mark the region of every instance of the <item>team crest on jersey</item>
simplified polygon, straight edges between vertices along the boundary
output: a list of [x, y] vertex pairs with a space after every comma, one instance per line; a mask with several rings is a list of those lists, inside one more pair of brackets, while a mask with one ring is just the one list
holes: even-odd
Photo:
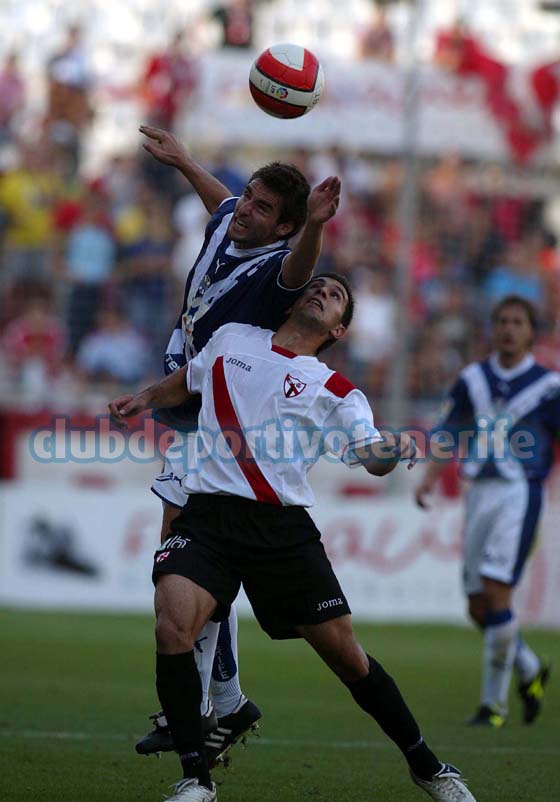
[[285, 397], [289, 398], [297, 396], [303, 392], [307, 385], [299, 379], [289, 374], [287, 374], [284, 380], [284, 389]]
[[193, 324], [192, 317], [188, 313], [184, 313], [181, 318], [183, 331], [186, 337], [191, 337], [193, 330]]

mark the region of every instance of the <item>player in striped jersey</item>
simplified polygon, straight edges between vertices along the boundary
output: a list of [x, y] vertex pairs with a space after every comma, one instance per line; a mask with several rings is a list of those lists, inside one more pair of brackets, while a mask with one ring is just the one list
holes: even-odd
[[[211, 216], [200, 253], [187, 277], [182, 310], [171, 336], [165, 358], [165, 371], [169, 374], [181, 367], [204, 347], [216, 329], [228, 322], [246, 323], [277, 329], [312, 274], [320, 252], [323, 226], [336, 213], [340, 192], [340, 182], [337, 177], [329, 177], [311, 191], [305, 177], [293, 166], [280, 163], [265, 166], [253, 174], [240, 198], [232, 198], [228, 189], [196, 163], [173, 135], [159, 129], [141, 127], [148, 139], [144, 146], [157, 160], [179, 169], [191, 184]], [[237, 619], [233, 606], [230, 618], [220, 626], [209, 621], [198, 642], [196, 655], [203, 685], [202, 711], [210, 729], [212, 704], [220, 725], [216, 732], [225, 734], [221, 741], [216, 734], [212, 738], [212, 760], [261, 717], [259, 710], [241, 691], [237, 663]], [[167, 538], [172, 520], [177, 517], [188, 498], [186, 488], [189, 454], [195, 435], [200, 404], [197, 398], [173, 408], [157, 410], [153, 416], [175, 430], [175, 439], [167, 453], [161, 474], [154, 481], [152, 489], [163, 501], [162, 541]], [[173, 744], [165, 717], [155, 713], [155, 729], [137, 743], [137, 752], [146, 754], [173, 749]], [[292, 249], [287, 243], [298, 232], [299, 238]]]
[[[156, 589], [157, 689], [177, 746], [184, 774], [169, 802], [217, 802], [216, 789], [208, 770], [200, 724], [200, 683], [192, 650], [199, 631], [210, 616], [225, 617], [242, 583], [259, 623], [272, 639], [303, 637], [349, 690], [357, 704], [372, 716], [403, 753], [414, 782], [437, 802], [476, 802], [455, 767], [441, 763], [424, 741], [417, 723], [393, 680], [375, 659], [366, 654], [354, 636], [348, 603], [323, 549], [319, 533], [305, 509], [314, 502], [306, 477], [309, 469], [322, 453], [329, 452], [349, 466], [363, 466], [372, 475], [385, 476], [403, 459], [414, 465], [415, 444], [407, 434], [382, 436], [376, 428], [368, 399], [345, 378], [317, 360], [316, 354], [343, 337], [352, 319], [353, 301], [348, 282], [334, 273], [316, 277], [294, 305], [288, 319], [276, 332], [246, 325], [231, 324], [221, 327], [188, 366], [129, 400], [111, 404], [111, 411], [118, 423], [155, 405], [171, 405], [193, 394], [202, 394], [197, 467], [187, 475], [189, 502], [172, 526], [171, 536], [155, 554], [153, 576]], [[294, 427], [303, 434], [294, 448]]]
[[[488, 359], [465, 367], [450, 392], [445, 416], [437, 428], [450, 433], [457, 443], [462, 434], [474, 433], [461, 471], [471, 483], [466, 500], [464, 540], [464, 587], [472, 620], [482, 629], [484, 637], [483, 672], [480, 706], [468, 723], [499, 728], [505, 723], [508, 710], [508, 693], [513, 668], [518, 673], [524, 723], [531, 724], [540, 712], [544, 688], [549, 676], [549, 666], [538, 658], [521, 636], [512, 605], [512, 595], [535, 540], [543, 495], [543, 485], [552, 464], [553, 442], [560, 432], [560, 375], [537, 364], [531, 352], [537, 325], [535, 310], [529, 302], [519, 296], [508, 296], [497, 305], [492, 316], [495, 351]], [[416, 493], [417, 503], [423, 507], [446, 463], [432, 460]]]

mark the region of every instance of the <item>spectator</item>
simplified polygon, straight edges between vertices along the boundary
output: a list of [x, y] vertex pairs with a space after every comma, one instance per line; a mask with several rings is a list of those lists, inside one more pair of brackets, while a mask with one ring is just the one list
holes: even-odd
[[360, 34], [358, 42], [358, 55], [361, 60], [365, 60], [370, 59], [389, 63], [394, 61], [394, 37], [391, 29], [388, 24], [385, 7], [376, 7], [370, 22]]
[[61, 185], [49, 162], [49, 151], [39, 144], [24, 143], [20, 147], [20, 166], [0, 176], [0, 210], [5, 218], [5, 236], [3, 266], [3, 284], [10, 286], [15, 280], [48, 278], [51, 265], [53, 234], [53, 205], [60, 191]]
[[465, 22], [457, 18], [449, 29], [440, 31], [437, 35], [435, 40], [434, 63], [441, 68], [454, 72], [462, 71], [470, 63], [476, 48], [476, 44]]
[[159, 367], [165, 348], [169, 326], [169, 294], [174, 237], [170, 224], [171, 213], [166, 203], [148, 185], [141, 185], [134, 203], [121, 211], [116, 220], [116, 229], [120, 249], [119, 264], [123, 304], [129, 318], [135, 327], [148, 338], [152, 346], [152, 364]]
[[364, 270], [356, 288], [357, 301], [352, 327], [349, 333], [348, 350], [353, 378], [366, 393], [377, 395], [383, 390], [383, 383], [391, 356], [395, 347], [397, 312], [395, 295], [391, 292], [390, 278], [386, 272]]
[[149, 367], [147, 343], [134, 327], [115, 308], [107, 308], [100, 311], [97, 329], [82, 340], [77, 354], [76, 365], [83, 376], [90, 381], [99, 382], [113, 382], [134, 384], [146, 377]]
[[73, 157], [75, 168], [79, 167], [81, 136], [93, 119], [93, 110], [90, 99], [90, 94], [93, 81], [92, 74], [82, 39], [82, 29], [77, 25], [73, 25], [68, 28], [66, 40], [62, 48], [48, 61], [46, 69], [48, 88], [47, 126], [51, 139], [61, 146], [66, 147]]
[[177, 291], [181, 292], [184, 287], [188, 272], [196, 260], [200, 249], [200, 243], [204, 238], [204, 233], [208, 220], [208, 214], [196, 194], [192, 192], [180, 198], [173, 210], [173, 222], [177, 237], [177, 241], [175, 245], [172, 258], [173, 274], [177, 284]]
[[8, 143], [14, 138], [13, 124], [15, 116], [24, 108], [25, 94], [25, 83], [19, 68], [17, 51], [11, 51], [7, 56], [3, 66], [0, 70], [0, 145]]
[[95, 180], [95, 184], [107, 197], [110, 211], [112, 216], [116, 216], [134, 202], [141, 180], [139, 176], [140, 167], [137, 158], [126, 153], [120, 153], [112, 156], [99, 177]]
[[19, 384], [23, 392], [43, 396], [49, 383], [59, 370], [65, 351], [66, 334], [62, 321], [52, 313], [47, 297], [43, 294], [29, 298], [21, 314], [6, 327], [1, 339], [1, 347], [13, 380]]
[[250, 49], [253, 45], [253, 0], [228, 0], [227, 4], [219, 6], [213, 11], [212, 16], [220, 24], [220, 47], [225, 48], [243, 48]]
[[519, 242], [510, 244], [505, 252], [503, 261], [490, 272], [483, 286], [483, 290], [487, 307], [492, 308], [499, 300], [507, 295], [516, 294], [534, 303], [542, 311], [545, 303], [544, 284], [539, 265], [538, 248], [539, 234], [532, 233], [527, 235]]
[[150, 125], [174, 130], [178, 113], [185, 110], [196, 86], [196, 68], [193, 60], [186, 51], [184, 31], [177, 31], [173, 37], [171, 44], [165, 51], [153, 54], [149, 59], [143, 76], [141, 90], [145, 105], [147, 118]]
[[233, 154], [226, 145], [214, 158], [212, 166], [208, 168], [212, 175], [216, 178], [228, 188], [233, 196], [239, 196], [243, 191], [247, 182], [247, 176], [236, 166]]
[[111, 221], [105, 210], [106, 198], [99, 192], [89, 192], [85, 198], [81, 218], [71, 231], [67, 239], [65, 258], [65, 276], [69, 285], [69, 293], [67, 305], [67, 318], [71, 352], [75, 353], [83, 336], [91, 330], [96, 319], [105, 287], [112, 274], [115, 256], [115, 246], [113, 238]]

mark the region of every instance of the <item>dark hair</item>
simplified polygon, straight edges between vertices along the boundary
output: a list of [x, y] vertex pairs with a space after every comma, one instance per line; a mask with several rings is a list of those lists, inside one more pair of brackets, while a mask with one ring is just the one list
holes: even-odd
[[[355, 301], [351, 285], [349, 281], [344, 275], [334, 272], [325, 272], [316, 275], [311, 279], [310, 283], [319, 278], [330, 278], [335, 280], [344, 287], [348, 298], [344, 312], [340, 322], [348, 329], [353, 317], [355, 306]], [[319, 346], [316, 353], [318, 354], [338, 341], [333, 338], [329, 338]]]
[[280, 196], [282, 200], [279, 223], [293, 223], [293, 229], [289, 236], [293, 236], [301, 230], [307, 218], [307, 202], [310, 192], [310, 186], [304, 175], [293, 165], [275, 161], [260, 168], [253, 173], [248, 182], [258, 180], [262, 181], [268, 189]]
[[491, 314], [491, 320], [495, 325], [499, 316], [504, 309], [511, 306], [517, 306], [522, 308], [526, 314], [533, 332], [536, 332], [538, 328], [538, 316], [537, 311], [533, 303], [520, 295], [510, 294], [501, 299], [494, 307]]

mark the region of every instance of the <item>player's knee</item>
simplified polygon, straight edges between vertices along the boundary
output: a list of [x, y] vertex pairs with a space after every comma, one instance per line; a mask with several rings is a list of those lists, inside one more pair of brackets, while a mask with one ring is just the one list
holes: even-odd
[[362, 679], [368, 675], [370, 669], [368, 659], [362, 647], [355, 641], [355, 647], [351, 653], [347, 668], [346, 676], [343, 677], [345, 682], [350, 682]]
[[331, 668], [344, 683], [356, 681], [365, 677], [369, 672], [369, 661], [364, 651], [353, 635], [350, 639], [341, 642], [338, 649], [332, 656]]
[[158, 612], [155, 631], [156, 641], [158, 651], [165, 653], [177, 653], [191, 651], [194, 647], [194, 634], [190, 628], [185, 627], [183, 623], [172, 615], [169, 614], [164, 610]]
[[488, 608], [488, 601], [483, 594], [478, 594], [475, 596], [470, 596], [468, 604], [468, 610], [470, 618], [480, 627], [484, 626], [486, 616]]

